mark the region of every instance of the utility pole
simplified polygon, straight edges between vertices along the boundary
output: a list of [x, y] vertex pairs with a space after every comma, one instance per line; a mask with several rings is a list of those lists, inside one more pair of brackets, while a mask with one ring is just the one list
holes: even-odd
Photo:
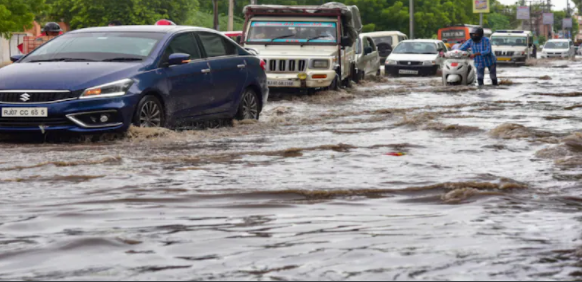
[[[567, 1], [567, 13], [566, 17], [568, 18], [572, 18], [570, 7], [570, 2], [569, 0], [565, 0]], [[566, 36], [566, 38], [571, 38], [571, 31], [566, 34], [566, 29], [567, 28], [563, 27], [564, 31], [564, 33]], [[572, 20], [573, 22], [573, 19]]]
[[213, 13], [214, 17], [213, 28], [218, 31], [219, 31], [220, 28], [219, 23], [218, 6], [218, 0], [213, 0]]
[[228, 31], [233, 31], [234, 29], [234, 0], [229, 0], [228, 17]]
[[483, 27], [483, 13], [480, 13], [480, 27]]
[[414, 39], [414, 4], [414, 0], [410, 0], [409, 10], [410, 14], [410, 39]]
[[251, 0], [250, 3], [252, 5], [257, 5], [257, 0]]

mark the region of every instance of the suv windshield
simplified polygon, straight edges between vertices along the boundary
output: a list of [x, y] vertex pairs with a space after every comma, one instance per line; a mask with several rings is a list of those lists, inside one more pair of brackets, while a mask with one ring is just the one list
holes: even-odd
[[438, 54], [437, 47], [436, 43], [428, 42], [401, 42], [392, 53], [397, 54]]
[[504, 36], [503, 36], [495, 36], [491, 38], [492, 45], [499, 46], [527, 46], [527, 37]]
[[74, 33], [68, 34], [58, 37], [32, 52], [21, 62], [42, 62], [59, 61], [63, 62], [70, 61], [106, 61], [125, 62], [140, 61], [149, 56], [152, 51], [159, 41], [164, 37], [165, 33], [129, 33], [113, 32], [111, 33]]
[[251, 24], [247, 41], [248, 42], [253, 42], [268, 43], [272, 42], [311, 43], [337, 43], [337, 26], [335, 22], [292, 22], [270, 21], [256, 21]]
[[555, 42], [549, 41], [551, 42], [547, 42], [544, 48], [545, 49], [568, 49], [570, 45], [569, 46], [569, 42]]

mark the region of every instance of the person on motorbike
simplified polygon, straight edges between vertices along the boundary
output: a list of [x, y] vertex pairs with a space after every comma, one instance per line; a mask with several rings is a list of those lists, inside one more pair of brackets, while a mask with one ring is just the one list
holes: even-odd
[[[49, 22], [43, 27], [42, 32], [39, 36], [37, 36], [35, 40], [41, 40], [39, 39], [46, 36], [51, 37], [55, 37], [63, 34], [63, 31], [59, 24], [55, 22]], [[17, 47], [21, 53], [24, 53], [24, 43], [20, 43]]]
[[474, 61], [477, 70], [478, 82], [479, 86], [484, 85], [485, 68], [488, 68], [490, 73], [490, 77], [494, 86], [498, 86], [498, 81], [496, 71], [497, 64], [496, 63], [496, 58], [492, 51], [491, 43], [488, 37], [484, 37], [484, 32], [483, 28], [479, 27], [472, 30], [470, 34], [471, 38], [462, 45], [459, 49], [463, 51], [467, 51], [470, 47], [473, 53], [471, 57]]

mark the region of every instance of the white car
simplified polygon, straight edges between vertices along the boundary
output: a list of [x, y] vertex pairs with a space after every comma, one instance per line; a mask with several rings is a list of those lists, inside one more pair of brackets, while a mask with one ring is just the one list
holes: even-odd
[[572, 40], [568, 39], [552, 39], [547, 42], [544, 46], [541, 56], [543, 58], [571, 58], [575, 57], [576, 53], [574, 45]]
[[385, 71], [386, 75], [398, 76], [401, 75], [417, 75], [428, 76], [435, 75], [441, 66], [444, 59], [443, 56], [448, 50], [444, 43], [439, 40], [405, 40], [397, 46], [386, 60], [385, 65]]
[[356, 64], [358, 71], [358, 77], [356, 82], [363, 80], [368, 76], [374, 76], [380, 74], [380, 69], [381, 61], [379, 55], [378, 49], [373, 40], [369, 37], [361, 34], [356, 44]]

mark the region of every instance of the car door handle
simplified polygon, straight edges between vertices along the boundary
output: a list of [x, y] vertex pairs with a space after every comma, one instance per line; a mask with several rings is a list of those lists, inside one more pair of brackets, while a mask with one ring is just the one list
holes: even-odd
[[245, 68], [246, 66], [246, 64], [240, 64], [236, 66], [239, 68]]
[[210, 73], [211, 71], [211, 69], [202, 69], [201, 72], [204, 73]]

